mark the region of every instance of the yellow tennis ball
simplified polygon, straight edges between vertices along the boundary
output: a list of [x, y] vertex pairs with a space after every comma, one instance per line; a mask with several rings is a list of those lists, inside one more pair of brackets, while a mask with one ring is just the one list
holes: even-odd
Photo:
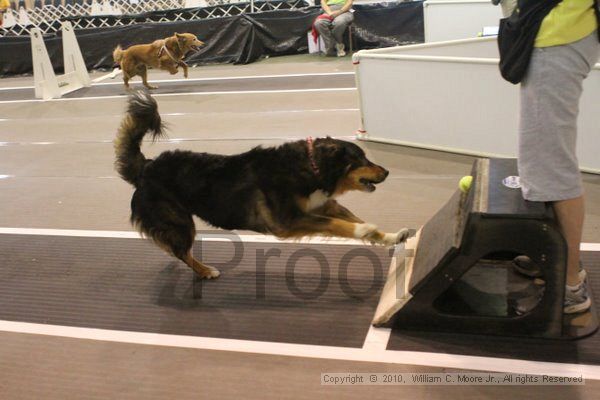
[[471, 186], [473, 178], [472, 176], [465, 176], [459, 180], [459, 189], [464, 193], [468, 192]]

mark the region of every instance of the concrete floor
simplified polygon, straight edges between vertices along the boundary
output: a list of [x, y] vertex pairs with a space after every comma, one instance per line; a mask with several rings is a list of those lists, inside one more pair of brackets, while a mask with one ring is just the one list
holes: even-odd
[[[328, 371], [405, 372], [427, 371], [440, 372], [444, 369], [384, 364], [274, 356], [115, 343], [3, 332], [0, 336], [0, 399], [44, 399], [117, 398], [121, 399], [212, 398], [373, 398], [409, 397], [418, 399], [465, 398], [595, 398], [599, 383], [590, 381], [583, 387], [531, 387], [526, 390], [516, 387], [409, 387], [405, 386], [325, 387], [320, 385], [320, 373]], [[123, 111], [125, 98], [61, 102], [1, 104], [0, 116], [0, 227], [132, 231], [128, 219], [132, 188], [115, 176], [112, 142]], [[177, 148], [230, 154], [243, 151], [257, 145], [275, 145], [287, 140], [326, 135], [352, 137], [360, 120], [356, 91], [320, 93], [283, 93], [160, 97], [159, 107], [169, 128], [169, 138], [182, 140], [145, 143], [143, 150], [150, 158], [164, 150]], [[340, 201], [361, 216], [387, 230], [421, 226], [448, 200], [457, 187], [458, 180], [471, 170], [472, 157], [361, 141], [370, 159], [391, 170], [390, 178], [372, 194], [348, 194]], [[191, 71], [191, 78], [343, 72], [353, 71], [350, 59], [329, 59], [306, 55], [274, 58], [244, 66], [222, 65], [196, 68]], [[584, 242], [600, 242], [600, 176], [584, 175], [588, 198]], [[0, 87], [32, 86], [31, 76], [0, 80]], [[167, 79], [167, 75], [157, 72], [150, 75], [151, 79]], [[199, 221], [197, 229], [208, 229]]]

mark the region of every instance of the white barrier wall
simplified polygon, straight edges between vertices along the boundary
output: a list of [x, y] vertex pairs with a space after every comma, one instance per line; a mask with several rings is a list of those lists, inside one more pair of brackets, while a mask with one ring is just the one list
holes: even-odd
[[[519, 86], [510, 84], [501, 78], [498, 67], [498, 51], [495, 37], [490, 37], [363, 51], [355, 53], [356, 75], [364, 134], [363, 139], [480, 156], [517, 157], [517, 135], [519, 112]], [[584, 83], [584, 93], [581, 100], [579, 121], [578, 154], [581, 168], [585, 171], [600, 173], [600, 63], [596, 65]]]
[[477, 37], [484, 27], [488, 26], [497, 27], [502, 16], [502, 12], [501, 7], [492, 5], [491, 0], [428, 0], [423, 3], [425, 38], [425, 42], [434, 42]]

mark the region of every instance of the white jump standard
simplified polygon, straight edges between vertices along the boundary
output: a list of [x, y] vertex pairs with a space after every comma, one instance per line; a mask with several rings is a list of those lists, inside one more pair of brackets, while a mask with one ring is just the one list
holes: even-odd
[[62, 23], [62, 36], [64, 67], [64, 75], [57, 76], [50, 60], [43, 38], [42, 33], [39, 28], [32, 28], [30, 33], [31, 39], [33, 68], [35, 88], [35, 97], [47, 100], [61, 97], [66, 94], [82, 88], [91, 86], [91, 81], [88, 73], [74, 32], [70, 22], [66, 21]]

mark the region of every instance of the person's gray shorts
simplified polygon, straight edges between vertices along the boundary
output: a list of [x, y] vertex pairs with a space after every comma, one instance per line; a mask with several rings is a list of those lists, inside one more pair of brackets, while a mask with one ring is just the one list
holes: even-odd
[[582, 88], [582, 83], [599, 57], [600, 45], [596, 31], [582, 40], [566, 45], [534, 49], [528, 70], [520, 88], [520, 114], [518, 163], [524, 199], [535, 201], [557, 201], [575, 198], [582, 195], [583, 191], [576, 151], [577, 119]]

